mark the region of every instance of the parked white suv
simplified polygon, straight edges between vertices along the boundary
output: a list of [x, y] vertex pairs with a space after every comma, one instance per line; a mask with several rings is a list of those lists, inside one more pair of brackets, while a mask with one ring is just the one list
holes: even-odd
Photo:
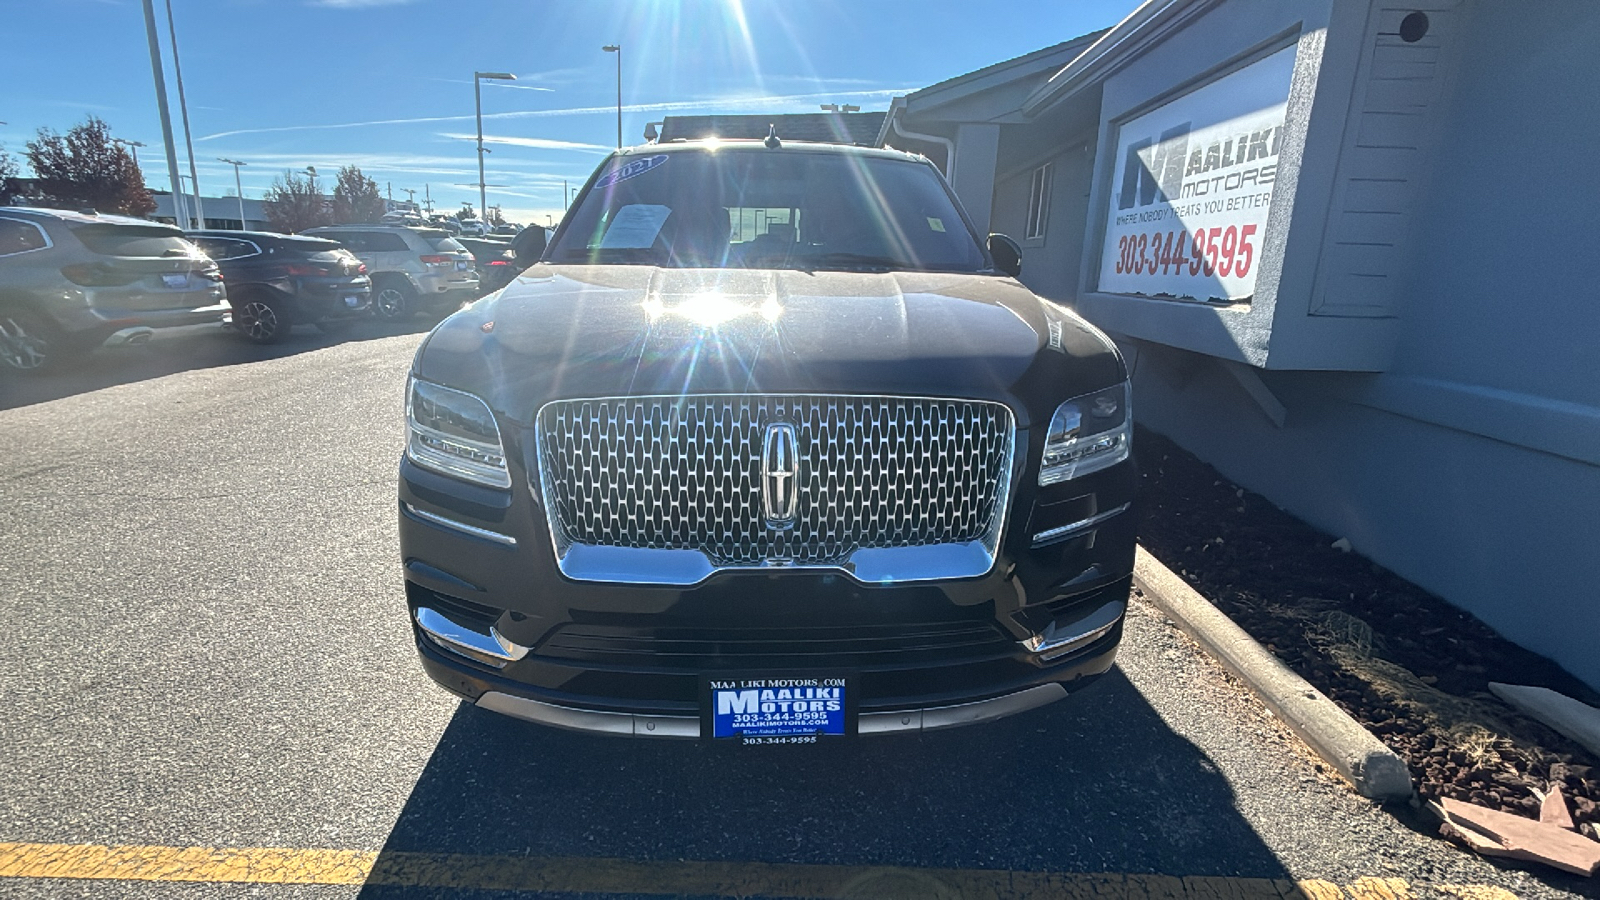
[[472, 255], [443, 229], [377, 225], [341, 225], [308, 229], [303, 233], [337, 241], [366, 264], [372, 283], [373, 308], [380, 319], [398, 319], [422, 311], [441, 313], [453, 311], [479, 295], [479, 282]]

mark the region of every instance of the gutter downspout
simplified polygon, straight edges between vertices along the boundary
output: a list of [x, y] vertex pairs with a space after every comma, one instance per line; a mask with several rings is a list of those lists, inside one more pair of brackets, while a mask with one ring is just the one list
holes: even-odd
[[956, 156], [954, 142], [950, 139], [935, 135], [914, 132], [903, 129], [900, 125], [897, 115], [905, 106], [903, 97], [896, 97], [888, 114], [889, 124], [894, 133], [903, 138], [938, 144], [945, 148], [947, 162], [945, 175], [948, 182], [953, 183], [954, 179]]

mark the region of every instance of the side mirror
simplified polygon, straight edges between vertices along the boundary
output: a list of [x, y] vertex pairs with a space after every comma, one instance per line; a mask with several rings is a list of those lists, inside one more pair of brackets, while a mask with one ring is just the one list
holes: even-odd
[[531, 225], [526, 227], [516, 235], [512, 242], [513, 251], [518, 261], [526, 265], [530, 265], [542, 256], [546, 248], [548, 237], [543, 226]]
[[1020, 276], [1022, 265], [1022, 249], [1018, 243], [1006, 235], [993, 233], [988, 236], [987, 247], [990, 254], [999, 270], [1012, 277]]

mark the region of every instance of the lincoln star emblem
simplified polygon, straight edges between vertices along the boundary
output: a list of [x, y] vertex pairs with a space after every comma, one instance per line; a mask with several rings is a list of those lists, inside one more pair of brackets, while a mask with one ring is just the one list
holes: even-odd
[[787, 423], [768, 424], [765, 434], [762, 456], [762, 498], [764, 511], [769, 524], [783, 525], [792, 523], [796, 515], [797, 497], [796, 477], [797, 467], [797, 444], [794, 426]]

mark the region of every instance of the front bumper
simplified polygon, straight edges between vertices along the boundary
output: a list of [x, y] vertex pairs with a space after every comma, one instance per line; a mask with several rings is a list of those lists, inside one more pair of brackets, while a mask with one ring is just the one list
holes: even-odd
[[543, 515], [529, 495], [475, 488], [402, 462], [399, 519], [408, 604], [419, 654], [427, 672], [438, 684], [483, 708], [558, 727], [610, 734], [692, 738], [700, 735], [701, 681], [734, 673], [801, 672], [813, 676], [847, 675], [855, 679], [859, 734], [930, 730], [989, 720], [1051, 702], [1089, 683], [1112, 665], [1131, 583], [1134, 530], [1131, 462], [1055, 490], [1052, 502], [1013, 516], [993, 569], [981, 578], [883, 585], [865, 584], [826, 570], [726, 571], [687, 587], [570, 582], [558, 572]]

